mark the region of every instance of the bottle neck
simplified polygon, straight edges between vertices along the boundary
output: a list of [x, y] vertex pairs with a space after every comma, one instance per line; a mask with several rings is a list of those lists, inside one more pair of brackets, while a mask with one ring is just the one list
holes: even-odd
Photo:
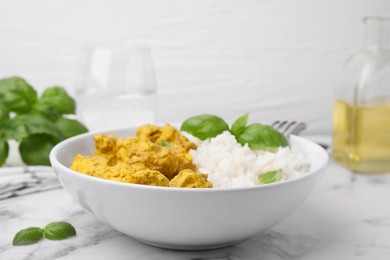
[[385, 49], [390, 50], [390, 19], [388, 18], [373, 17], [369, 17], [364, 19], [364, 23], [366, 24], [366, 47], [370, 49]]

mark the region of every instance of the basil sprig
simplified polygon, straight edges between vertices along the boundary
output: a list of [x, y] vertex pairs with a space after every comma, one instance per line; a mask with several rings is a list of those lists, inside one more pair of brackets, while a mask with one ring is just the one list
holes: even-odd
[[49, 153], [52, 147], [59, 142], [69, 137], [86, 132], [89, 130], [78, 121], [69, 119], [63, 116], [70, 114], [75, 114], [76, 106], [74, 99], [61, 87], [55, 86], [46, 89], [40, 97], [29, 83], [23, 79], [18, 77], [10, 77], [8, 78], [0, 79], [0, 167], [4, 164], [8, 156], [8, 140], [15, 140], [20, 142], [19, 151], [24, 162], [29, 165], [49, 165]]
[[74, 227], [70, 223], [66, 222], [54, 222], [47, 225], [44, 229], [37, 227], [31, 227], [23, 229], [16, 233], [13, 239], [12, 243], [14, 246], [23, 245], [27, 245], [36, 243], [44, 237], [50, 240], [60, 240], [68, 238], [76, 235], [76, 231]]
[[247, 125], [249, 114], [245, 114], [237, 119], [232, 125], [230, 130], [227, 123], [220, 117], [212, 115], [200, 115], [192, 117], [183, 122], [181, 127], [181, 131], [187, 132], [202, 140], [215, 137], [225, 131], [229, 130], [236, 138], [241, 145], [249, 144], [247, 145], [253, 150], [267, 150], [281, 147], [285, 147], [289, 145], [287, 138], [271, 126], [256, 123]]
[[249, 115], [250, 114], [245, 114], [237, 119], [233, 124], [231, 128], [231, 133], [235, 135], [236, 136], [240, 135], [245, 129], [246, 127]]

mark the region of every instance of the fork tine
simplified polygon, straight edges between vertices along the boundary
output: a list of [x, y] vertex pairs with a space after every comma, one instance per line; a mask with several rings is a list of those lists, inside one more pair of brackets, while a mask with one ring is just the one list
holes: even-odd
[[282, 133], [284, 130], [283, 131], [284, 127], [288, 122], [289, 121], [282, 121], [279, 126], [278, 128]]
[[297, 122], [295, 121], [291, 121], [293, 122], [288, 122], [283, 130], [283, 134], [284, 132], [285, 134], [289, 132], [289, 130], [291, 130]]
[[283, 132], [283, 130], [284, 126], [289, 122], [287, 121], [275, 121], [271, 126], [275, 129], [279, 131], [279, 132]]
[[288, 136], [292, 134], [297, 135], [301, 133], [301, 132], [307, 128], [306, 124], [302, 122], [297, 123], [294, 127], [293, 127], [288, 130], [290, 131], [286, 131], [285, 136]]
[[287, 137], [292, 134], [297, 135], [301, 133], [302, 131], [306, 129], [306, 124], [302, 122], [292, 121], [291, 122], [289, 121], [284, 120], [284, 121], [277, 120], [271, 124], [272, 127], [277, 130], [283, 134]]
[[271, 124], [271, 126], [276, 129], [277, 129], [280, 122], [279, 120], [276, 121]]

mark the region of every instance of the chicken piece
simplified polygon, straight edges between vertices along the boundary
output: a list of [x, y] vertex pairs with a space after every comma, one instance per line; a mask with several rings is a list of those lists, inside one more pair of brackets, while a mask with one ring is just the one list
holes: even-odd
[[112, 180], [137, 184], [156, 186], [169, 186], [169, 181], [164, 175], [157, 171], [146, 169], [142, 164], [138, 164], [128, 165], [128, 164], [120, 162], [114, 166], [107, 167], [104, 173], [104, 178]]
[[126, 138], [118, 138], [112, 134], [108, 135], [100, 134], [94, 136], [95, 144], [96, 149], [94, 154], [97, 155], [103, 155], [109, 159], [109, 163], [111, 166], [116, 164], [118, 160], [117, 159], [117, 153], [122, 147], [126, 147], [130, 144], [132, 143], [132, 139], [136, 137]]
[[208, 174], [196, 173], [189, 169], [185, 169], [185, 170], [180, 171], [180, 173], [170, 180], [169, 185], [171, 187], [176, 187], [195, 188], [212, 188], [212, 184], [207, 181]]
[[167, 123], [164, 127], [159, 127], [152, 125], [145, 125], [140, 127], [137, 132], [137, 136], [146, 138], [152, 142], [158, 144], [163, 144], [164, 142], [168, 142], [171, 148], [177, 152], [187, 153], [191, 149], [196, 149], [196, 145], [190, 141], [176, 129]]
[[111, 152], [115, 149], [118, 139], [117, 137], [111, 134], [110, 135], [98, 134], [100, 135], [96, 135], [92, 138], [94, 138], [96, 150], [95, 151], [96, 154], [106, 154]]
[[102, 178], [104, 174], [105, 169], [108, 165], [108, 161], [109, 161], [105, 156], [101, 155], [88, 156], [84, 156], [79, 154], [75, 158], [70, 168], [78, 172], [93, 176], [100, 177]]
[[149, 140], [155, 144], [158, 138], [161, 134], [161, 127], [160, 127], [153, 125], [148, 124], [140, 127], [138, 129], [136, 133], [136, 136], [141, 137], [145, 137]]
[[151, 125], [145, 125], [137, 130], [137, 136], [128, 138], [118, 138], [113, 135], [106, 135], [100, 134], [94, 136], [95, 146], [95, 151], [93, 156], [87, 156], [77, 155], [72, 164], [71, 169], [86, 174], [102, 178], [119, 181], [133, 183], [160, 186], [169, 186], [169, 180], [173, 179], [179, 172], [185, 169], [197, 170], [188, 151], [197, 147], [172, 126], [166, 125], [164, 128]]
[[190, 149], [195, 149], [197, 148], [196, 144], [195, 144], [190, 141], [183, 135], [177, 130], [175, 128], [168, 124], [166, 124], [162, 130], [161, 134], [157, 140], [156, 142], [166, 141], [170, 143], [171, 143], [173, 149], [180, 152], [187, 153], [188, 153]]
[[180, 163], [180, 170], [188, 169], [193, 170], [195, 171], [197, 168], [195, 164], [193, 163], [192, 156], [190, 153], [178, 153], [174, 154], [176, 155]]
[[189, 154], [178, 153], [171, 149], [153, 143], [147, 139], [142, 137], [132, 137], [134, 138], [122, 139], [120, 142], [120, 147], [117, 152], [116, 155], [118, 162], [124, 162], [130, 165], [136, 163], [141, 163], [147, 168], [155, 171], [159, 171], [169, 179], [171, 179], [184, 169], [191, 169], [195, 170], [196, 166], [193, 164], [191, 155]]
[[108, 159], [102, 156], [95, 155], [93, 156], [87, 156], [77, 155], [71, 167], [73, 170], [89, 175], [100, 178], [130, 183], [157, 186], [169, 186], [169, 181], [164, 175], [157, 171], [150, 170], [146, 168], [141, 164], [137, 164], [129, 165], [125, 163], [119, 163], [114, 166], [108, 166]]
[[97, 155], [104, 155], [107, 159], [108, 157], [109, 163], [110, 165], [114, 165], [116, 162], [116, 152], [119, 139], [113, 135], [112, 134], [108, 135], [99, 134], [94, 136], [95, 145], [96, 149], [94, 154]]

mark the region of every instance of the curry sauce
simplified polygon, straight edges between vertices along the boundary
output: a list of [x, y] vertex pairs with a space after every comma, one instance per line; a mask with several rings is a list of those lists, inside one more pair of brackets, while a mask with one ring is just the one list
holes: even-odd
[[189, 151], [197, 148], [195, 144], [191, 142], [183, 135], [171, 125], [168, 124], [163, 127], [159, 127], [154, 125], [145, 125], [139, 128], [135, 136], [128, 138], [119, 138], [113, 135], [104, 135], [102, 134], [94, 136], [95, 146], [95, 153], [91, 156], [77, 155], [71, 165], [71, 169], [85, 174], [105, 179], [129, 183], [157, 186], [197, 188], [211, 188], [212, 184], [207, 181], [208, 174], [197, 173], [197, 166], [192, 162], [192, 157]]

